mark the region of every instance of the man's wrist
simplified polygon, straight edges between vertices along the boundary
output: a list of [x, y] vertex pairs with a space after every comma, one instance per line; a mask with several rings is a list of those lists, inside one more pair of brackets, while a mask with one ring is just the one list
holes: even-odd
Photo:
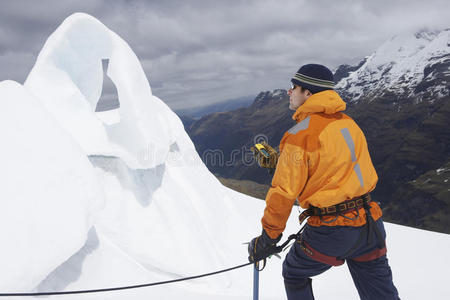
[[271, 245], [275, 245], [281, 240], [282, 236], [282, 234], [281, 234], [276, 238], [275, 239], [271, 238], [265, 230], [263, 228], [261, 237], [266, 241], [267, 241], [267, 244]]

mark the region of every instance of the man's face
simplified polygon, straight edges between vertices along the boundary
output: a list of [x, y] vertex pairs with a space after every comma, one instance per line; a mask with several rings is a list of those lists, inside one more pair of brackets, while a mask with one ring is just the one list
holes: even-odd
[[288, 90], [288, 95], [290, 96], [289, 109], [295, 111], [312, 95], [309, 90], [302, 90], [299, 86], [295, 85]]

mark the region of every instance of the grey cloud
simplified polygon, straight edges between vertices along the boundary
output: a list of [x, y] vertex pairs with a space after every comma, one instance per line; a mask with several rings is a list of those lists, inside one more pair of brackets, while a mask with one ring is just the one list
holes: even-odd
[[34, 54], [23, 52], [14, 52], [16, 53], [8, 52], [10, 53], [0, 54], [0, 81], [8, 79], [23, 83], [28, 72], [31, 68], [34, 63], [36, 58]]
[[95, 0], [82, 2], [72, 1], [54, 1], [48, 0], [34, 1], [17, 0], [19, 1], [4, 1], [0, 2], [0, 80], [11, 79], [23, 83], [32, 67], [40, 50], [48, 37], [67, 16], [77, 11], [85, 11], [95, 15], [97, 10], [105, 8], [100, 4], [104, 1]]
[[[392, 35], [404, 31], [414, 31], [424, 27], [435, 28], [450, 27], [447, 15], [449, 4], [441, 0], [417, 1], [300, 1], [296, 0], [282, 1], [267, 0], [237, 1], [123, 1], [66, 1], [62, 4], [51, 5], [56, 1], [41, 1], [35, 12], [24, 12], [20, 4], [0, 4], [9, 6], [7, 10], [0, 9], [0, 78], [11, 78], [21, 72], [25, 77], [31, 68], [29, 57], [37, 55], [45, 40], [64, 18], [76, 11], [84, 11], [93, 15], [127, 41], [140, 59], [151, 84], [153, 92], [172, 107], [178, 109], [203, 105], [243, 96], [256, 95], [259, 91], [286, 87], [291, 76], [301, 64], [311, 62], [324, 63], [332, 69], [343, 63], [357, 63]], [[9, 61], [17, 60], [18, 70], [10, 70], [12, 63], [6, 61], [5, 54]], [[28, 58], [23, 62], [19, 62], [25, 54]], [[36, 2], [28, 1], [29, 6]], [[20, 52], [15, 59], [15, 52]]]

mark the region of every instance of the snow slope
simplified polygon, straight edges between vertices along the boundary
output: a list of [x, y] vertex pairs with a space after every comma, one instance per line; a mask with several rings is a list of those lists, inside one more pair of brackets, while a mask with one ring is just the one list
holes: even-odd
[[[25, 291], [56, 291], [101, 288], [166, 280], [210, 272], [244, 263], [247, 258], [245, 243], [260, 233], [264, 202], [225, 188], [205, 167], [176, 115], [160, 100], [153, 95], [137, 58], [125, 42], [93, 17], [83, 14], [73, 14], [50, 36], [24, 86], [10, 81], [0, 82], [0, 98], [6, 108], [1, 114], [0, 135], [4, 145], [0, 153], [3, 163], [1, 182], [9, 187], [2, 190], [1, 204], [3, 216], [0, 220], [4, 247], [0, 248], [0, 292]], [[434, 299], [447, 299], [445, 270], [450, 264], [447, 254], [450, 244], [450, 236], [387, 224], [389, 254], [396, 284], [404, 299], [427, 299], [432, 289]], [[252, 268], [248, 267], [228, 273], [176, 284], [126, 291], [56, 297], [64, 299], [250, 299], [252, 291]], [[346, 267], [337, 267], [314, 280], [314, 289], [318, 299], [356, 299], [357, 295]], [[116, 85], [119, 94], [120, 108], [114, 112], [94, 113], [102, 86], [101, 59], [110, 59], [108, 74]], [[279, 299], [284, 297], [280, 260], [273, 258], [261, 275], [261, 299]], [[295, 207], [285, 234], [298, 231]], [[434, 251], [424, 261], [417, 258], [430, 250]]]
[[94, 169], [76, 141], [60, 127], [36, 99], [21, 85], [12, 81], [2, 81], [0, 85], [0, 135], [2, 143], [0, 150], [0, 177], [1, 187], [0, 234], [2, 241], [0, 260], [1, 269], [0, 276], [0, 290], [24, 290], [33, 288], [50, 272], [83, 246], [97, 210], [101, 207], [104, 197]]

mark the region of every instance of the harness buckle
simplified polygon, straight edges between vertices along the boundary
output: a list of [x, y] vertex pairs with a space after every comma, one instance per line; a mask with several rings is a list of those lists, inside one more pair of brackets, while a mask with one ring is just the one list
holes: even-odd
[[329, 213], [335, 213], [337, 212], [336, 207], [337, 206], [328, 206], [330, 207], [326, 207], [326, 212]]
[[359, 208], [359, 206], [363, 206], [363, 199], [360, 198], [356, 200], [356, 204]]

